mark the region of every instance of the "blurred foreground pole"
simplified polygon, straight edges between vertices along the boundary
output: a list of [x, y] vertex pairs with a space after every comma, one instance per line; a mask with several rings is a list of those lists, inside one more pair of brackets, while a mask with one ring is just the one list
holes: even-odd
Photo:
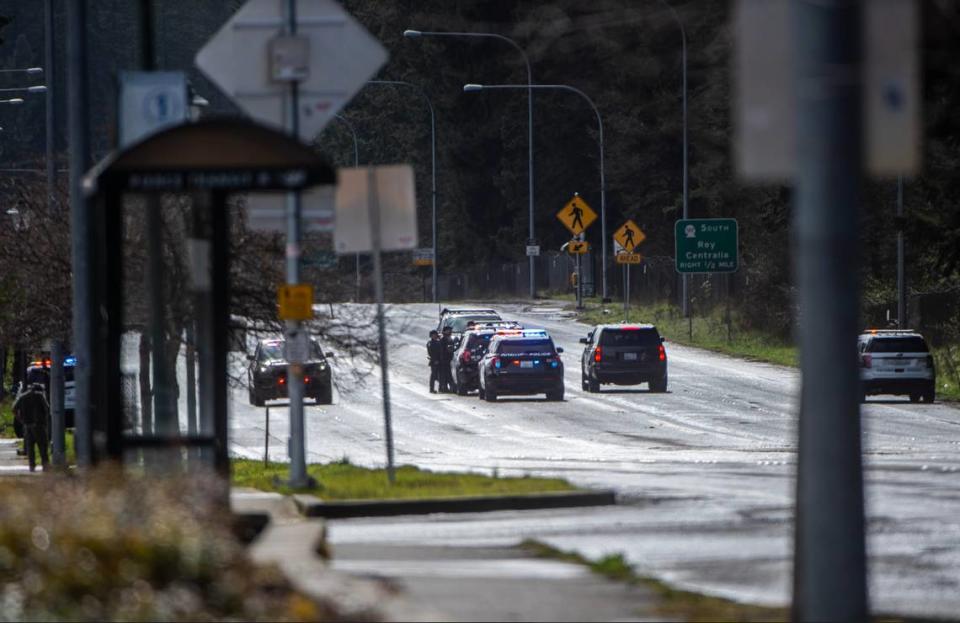
[[793, 617], [796, 621], [860, 621], [868, 619], [859, 402], [859, 376], [856, 354], [859, 302], [857, 229], [862, 163], [861, 94], [861, 5], [857, 0], [803, 1], [790, 3], [796, 78], [797, 168], [793, 230], [800, 324], [797, 330], [802, 371], [798, 448]]
[[73, 324], [75, 364], [75, 436], [77, 465], [83, 467], [89, 466], [92, 460], [91, 413], [90, 407], [91, 389], [91, 365], [93, 353], [92, 328], [94, 319], [91, 307], [92, 267], [91, 254], [93, 250], [89, 242], [92, 232], [88, 207], [82, 188], [82, 178], [88, 167], [87, 87], [86, 0], [73, 0], [67, 3], [67, 78], [68, 84], [67, 111], [69, 127], [70, 188], [73, 292]]
[[[55, 189], [56, 182], [55, 141], [55, 69], [53, 0], [44, 0], [44, 65], [46, 92], [45, 131], [46, 152], [45, 157], [48, 206], [53, 210], [56, 205]], [[50, 393], [51, 415], [52, 464], [57, 467], [65, 467], [65, 456], [64, 343], [58, 335], [53, 340], [51, 346], [51, 378]]]

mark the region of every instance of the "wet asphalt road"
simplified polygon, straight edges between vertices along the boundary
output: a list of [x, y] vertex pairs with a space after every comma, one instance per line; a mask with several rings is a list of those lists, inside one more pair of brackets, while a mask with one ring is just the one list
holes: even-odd
[[[580, 391], [579, 339], [588, 330], [549, 306], [493, 305], [507, 318], [519, 319], [528, 327], [545, 327], [564, 350], [566, 395], [564, 403], [548, 403], [541, 397], [503, 398], [492, 404], [470, 397], [428, 393], [424, 346], [428, 330], [436, 325], [435, 305], [405, 305], [391, 308], [390, 363], [396, 461], [425, 468], [561, 476], [581, 486], [612, 488], [619, 492], [619, 507], [495, 513], [330, 522], [333, 545], [384, 543], [418, 545], [511, 545], [530, 537], [593, 557], [621, 551], [640, 571], [686, 588], [762, 604], [780, 605], [789, 601], [793, 494], [796, 370], [730, 358], [668, 342], [669, 392], [654, 395], [641, 388], [604, 387], [600, 395]], [[924, 405], [893, 398], [869, 401], [864, 414], [871, 599], [874, 611], [953, 618], [960, 609], [960, 410], [942, 404]], [[308, 461], [329, 461], [347, 457], [358, 465], [382, 466], [385, 462], [379, 374], [369, 363], [339, 359], [334, 368], [340, 382], [333, 406], [307, 407]], [[251, 407], [244, 389], [232, 392], [231, 451], [238, 456], [264, 456], [264, 410]], [[286, 460], [287, 411], [280, 407], [272, 409], [270, 452], [274, 460]], [[355, 364], [371, 372], [363, 382], [348, 380], [347, 369]]]

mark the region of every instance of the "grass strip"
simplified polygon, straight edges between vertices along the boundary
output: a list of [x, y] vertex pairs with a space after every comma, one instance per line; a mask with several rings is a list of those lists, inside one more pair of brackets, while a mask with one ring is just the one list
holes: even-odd
[[559, 550], [536, 540], [527, 540], [521, 543], [520, 547], [538, 557], [564, 561], [589, 567], [593, 572], [615, 581], [642, 586], [652, 591], [657, 598], [653, 614], [664, 619], [676, 619], [694, 622], [721, 621], [788, 621], [789, 609], [758, 606], [676, 589], [658, 580], [638, 575], [622, 554], [609, 555], [597, 560], [591, 561], [578, 553]]
[[578, 490], [565, 480], [529, 477], [508, 477], [488, 476], [474, 473], [432, 472], [408, 465], [400, 466], [395, 470], [395, 484], [389, 485], [385, 469], [371, 469], [352, 465], [347, 460], [326, 464], [309, 464], [306, 471], [319, 483], [318, 489], [309, 490], [293, 489], [283, 483], [289, 476], [289, 464], [272, 462], [265, 465], [261, 460], [235, 459], [232, 463], [232, 484], [285, 494], [298, 493], [312, 493], [326, 500], [418, 499], [469, 496], [529, 494]]

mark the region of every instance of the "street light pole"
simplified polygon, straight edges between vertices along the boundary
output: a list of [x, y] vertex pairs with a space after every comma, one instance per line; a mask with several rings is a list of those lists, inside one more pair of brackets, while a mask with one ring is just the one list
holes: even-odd
[[427, 104], [431, 118], [431, 171], [432, 223], [432, 247], [433, 253], [432, 276], [432, 302], [436, 304], [438, 300], [437, 245], [437, 212], [436, 201], [437, 197], [436, 180], [436, 151], [435, 114], [432, 102], [424, 90], [419, 86], [409, 82], [392, 80], [369, 80], [368, 84], [379, 85], [406, 86], [415, 89], [421, 96]]
[[[335, 118], [345, 125], [351, 134], [353, 140], [354, 150], [354, 167], [359, 168], [359, 160], [358, 137], [355, 129], [352, 123], [343, 115], [336, 114]], [[360, 255], [358, 251], [355, 255], [355, 278], [356, 290], [355, 301], [359, 304], [360, 296], [361, 283], [360, 272]]]
[[601, 224], [602, 247], [602, 298], [607, 299], [607, 247], [605, 197], [605, 167], [604, 144], [604, 133], [602, 119], [599, 110], [591, 98], [579, 89], [568, 85], [557, 84], [535, 85], [530, 84], [524, 85], [501, 84], [491, 85], [468, 84], [463, 87], [464, 92], [474, 92], [489, 89], [543, 89], [562, 90], [575, 93], [582, 97], [592, 108], [597, 118], [599, 135], [600, 159]]
[[[683, 219], [689, 218], [688, 203], [688, 134], [687, 111], [687, 37], [683, 23], [674, 7], [666, 0], [658, 0], [667, 7], [681, 32], [682, 54], [682, 95], [683, 153], [683, 172], [682, 201]], [[689, 317], [688, 274], [682, 274], [682, 312], [685, 317]]]
[[[405, 38], [419, 38], [425, 36], [463, 37], [478, 38], [491, 38], [503, 41], [514, 47], [523, 57], [527, 71], [527, 85], [533, 85], [532, 70], [528, 55], [525, 51], [517, 42], [510, 38], [496, 33], [456, 32], [448, 32], [405, 30], [403, 34]], [[529, 238], [531, 245], [535, 237], [534, 210], [534, 168], [533, 113], [533, 90], [531, 86], [528, 90], [528, 186], [529, 200], [528, 204]], [[529, 256], [529, 297], [534, 300], [536, 294], [535, 273], [535, 256]]]
[[903, 180], [902, 175], [898, 176], [897, 193], [897, 208], [896, 212], [897, 220], [897, 279], [898, 305], [897, 328], [902, 329], [906, 329], [906, 301], [905, 278], [904, 253], [903, 210]]

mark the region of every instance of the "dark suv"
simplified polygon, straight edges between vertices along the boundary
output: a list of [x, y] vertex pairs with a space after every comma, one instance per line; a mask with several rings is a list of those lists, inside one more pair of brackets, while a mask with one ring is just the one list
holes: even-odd
[[[284, 353], [284, 339], [268, 339], [259, 341], [255, 354], [249, 357], [250, 363], [248, 370], [249, 402], [255, 406], [264, 406], [266, 400], [273, 400], [287, 397], [287, 363]], [[332, 353], [324, 353], [317, 342], [311, 338], [310, 343], [309, 359], [304, 363], [304, 396], [315, 400], [317, 404], [332, 404], [332, 385], [331, 368], [326, 357], [333, 357]]]
[[564, 398], [563, 365], [559, 355], [564, 349], [555, 346], [549, 335], [541, 331], [524, 331], [519, 334], [497, 335], [492, 338], [487, 352], [479, 366], [479, 398], [494, 401], [501, 395], [527, 395], [545, 393], [547, 400], [560, 401]]
[[582, 388], [589, 392], [598, 392], [601, 384], [634, 385], [647, 382], [651, 392], [666, 392], [668, 382], [667, 359], [663, 341], [655, 326], [648, 324], [608, 324], [597, 326], [579, 341], [586, 345], [581, 359]]

